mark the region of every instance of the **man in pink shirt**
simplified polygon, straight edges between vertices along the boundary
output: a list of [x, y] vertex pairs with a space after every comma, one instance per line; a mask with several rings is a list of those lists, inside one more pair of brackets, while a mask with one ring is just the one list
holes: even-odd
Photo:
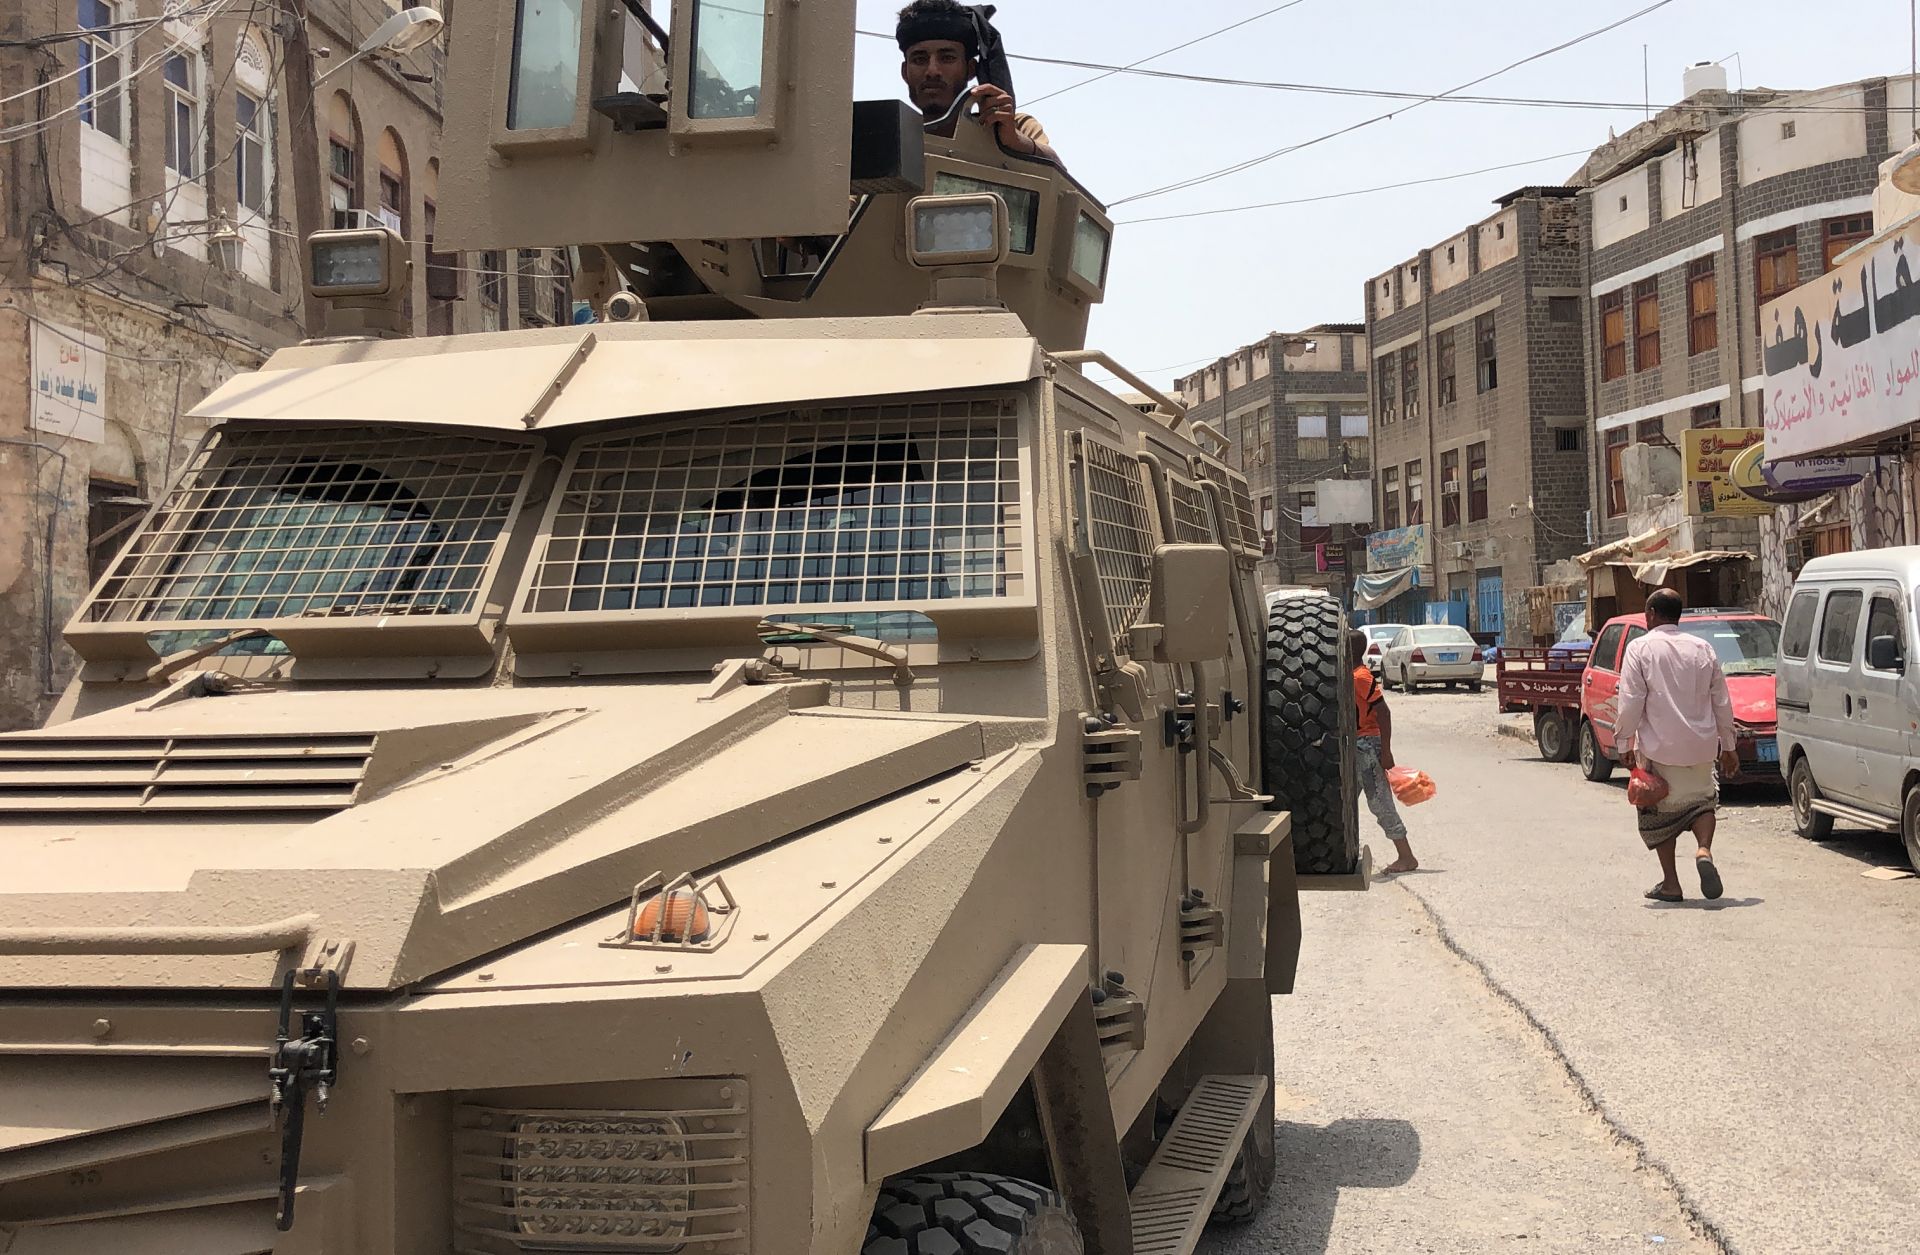
[[1668, 795], [1654, 806], [1639, 811], [1639, 830], [1644, 843], [1658, 855], [1664, 879], [1644, 896], [1657, 901], [1677, 902], [1684, 899], [1676, 869], [1676, 841], [1682, 831], [1692, 830], [1698, 842], [1696, 861], [1703, 896], [1715, 900], [1723, 894], [1723, 883], [1711, 856], [1718, 797], [1716, 769], [1729, 776], [1738, 769], [1733, 711], [1725, 677], [1712, 644], [1678, 629], [1684, 603], [1677, 592], [1662, 588], [1649, 596], [1645, 615], [1650, 631], [1628, 645], [1622, 661], [1615, 738], [1624, 765], [1652, 772], [1667, 782]]

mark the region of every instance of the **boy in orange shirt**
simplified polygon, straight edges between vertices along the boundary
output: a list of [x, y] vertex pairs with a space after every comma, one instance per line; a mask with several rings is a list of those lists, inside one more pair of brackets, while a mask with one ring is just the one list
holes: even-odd
[[1381, 870], [1387, 873], [1413, 872], [1419, 865], [1408, 840], [1406, 828], [1399, 815], [1387, 772], [1394, 764], [1391, 748], [1392, 721], [1381, 686], [1365, 661], [1367, 639], [1364, 633], [1355, 629], [1348, 634], [1348, 654], [1351, 667], [1357, 715], [1356, 742], [1359, 781], [1375, 819], [1396, 848], [1397, 859]]

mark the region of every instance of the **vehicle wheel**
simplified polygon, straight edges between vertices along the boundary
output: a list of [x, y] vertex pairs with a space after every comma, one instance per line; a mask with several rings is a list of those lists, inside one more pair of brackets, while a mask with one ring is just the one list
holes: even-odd
[[1254, 1219], [1262, 1209], [1276, 1177], [1275, 1114], [1275, 1088], [1271, 1007], [1269, 1002], [1269, 1029], [1265, 1037], [1264, 1070], [1269, 1082], [1266, 1095], [1222, 1186], [1210, 1217], [1212, 1223], [1227, 1225], [1244, 1224]]
[[982, 1173], [934, 1173], [888, 1179], [879, 1195], [861, 1255], [1081, 1255], [1085, 1249], [1082, 1232], [1063, 1199], [1051, 1190], [1014, 1178]]
[[1344, 660], [1345, 617], [1338, 603], [1327, 597], [1284, 599], [1269, 610], [1263, 677], [1262, 772], [1264, 790], [1274, 798], [1270, 809], [1291, 811], [1296, 870], [1305, 874], [1347, 874], [1357, 866], [1359, 847], [1354, 752], [1356, 714], [1351, 671]]
[[1578, 758], [1585, 778], [1593, 782], [1603, 782], [1611, 778], [1616, 764], [1602, 752], [1597, 742], [1597, 736], [1590, 721], [1582, 721], [1580, 726]]
[[1901, 837], [1911, 867], [1920, 871], [1920, 787], [1909, 786], [1903, 801], [1901, 821]]
[[1548, 762], [1561, 763], [1572, 761], [1576, 755], [1573, 732], [1569, 720], [1557, 710], [1537, 711], [1534, 718], [1535, 739], [1543, 759]]
[[1477, 694], [1483, 691], [1483, 681], [1471, 681], [1466, 683], [1468, 692]]
[[1401, 680], [1401, 687], [1408, 693], [1412, 693], [1416, 691], [1416, 686], [1411, 679], [1410, 669], [1403, 668]]
[[1399, 688], [1397, 684], [1383, 668], [1377, 675], [1383, 690], [1388, 691], [1393, 691]]
[[[1807, 840], [1824, 841], [1831, 837], [1834, 821], [1833, 817], [1815, 810], [1812, 803], [1821, 796], [1806, 758], [1802, 757], [1795, 760], [1789, 776], [1789, 791], [1796, 833]], [[1910, 791], [1907, 801], [1903, 806], [1903, 839], [1907, 831], [1906, 814], [1913, 808], [1913, 795]]]

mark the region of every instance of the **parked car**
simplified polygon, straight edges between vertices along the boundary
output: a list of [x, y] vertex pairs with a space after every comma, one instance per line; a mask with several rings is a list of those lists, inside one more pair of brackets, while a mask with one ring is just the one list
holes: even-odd
[[1409, 625], [1399, 624], [1377, 624], [1363, 626], [1360, 630], [1367, 636], [1368, 644], [1365, 659], [1367, 666], [1377, 677], [1381, 670], [1381, 659], [1386, 648], [1399, 633], [1407, 629]]
[[1910, 674], [1916, 590], [1920, 590], [1920, 546], [1827, 556], [1807, 562], [1795, 584], [1780, 645], [1779, 691], [1781, 767], [1788, 782], [1796, 827], [1802, 836], [1818, 840], [1828, 836], [1836, 818], [1861, 827], [1900, 834], [1910, 859], [1920, 866], [1920, 788], [1915, 787], [1920, 741], [1911, 712], [1920, 707], [1920, 675]]
[[1380, 669], [1383, 685], [1388, 688], [1402, 687], [1411, 693], [1422, 684], [1444, 683], [1450, 688], [1464, 683], [1470, 691], [1478, 692], [1482, 688], [1484, 668], [1479, 645], [1466, 629], [1450, 625], [1421, 625], [1403, 628], [1383, 652]]
[[[1603, 781], [1613, 775], [1619, 751], [1612, 734], [1617, 715], [1620, 666], [1626, 646], [1647, 632], [1644, 614], [1617, 616], [1605, 624], [1587, 656], [1559, 648], [1504, 651], [1496, 679], [1502, 711], [1534, 711], [1536, 742], [1549, 762], [1577, 757], [1588, 780]], [[1679, 628], [1713, 644], [1725, 673], [1735, 716], [1739, 771], [1733, 780], [1753, 783], [1777, 777], [1779, 754], [1776, 738], [1775, 669], [1781, 629], [1775, 620], [1742, 608], [1698, 608], [1684, 613]]]

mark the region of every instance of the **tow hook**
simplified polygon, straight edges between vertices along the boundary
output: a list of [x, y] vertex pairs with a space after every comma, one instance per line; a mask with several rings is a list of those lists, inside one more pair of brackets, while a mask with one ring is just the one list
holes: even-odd
[[311, 1090], [318, 1113], [324, 1116], [337, 1075], [337, 1007], [340, 978], [338, 969], [323, 972], [326, 989], [323, 1009], [298, 1011], [299, 1036], [294, 1036], [296, 970], [287, 971], [282, 987], [277, 1033], [270, 1069], [272, 1109], [281, 1130], [281, 1153], [276, 1227], [283, 1232], [292, 1228], [307, 1101]]

